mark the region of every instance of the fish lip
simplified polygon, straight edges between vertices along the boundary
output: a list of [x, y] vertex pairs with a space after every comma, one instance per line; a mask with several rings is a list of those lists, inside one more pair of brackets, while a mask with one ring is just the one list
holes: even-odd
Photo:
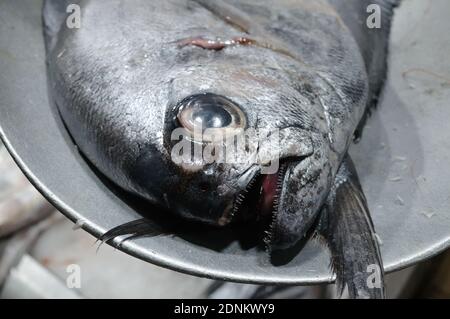
[[245, 193], [248, 192], [251, 187], [255, 181], [260, 175], [260, 168], [256, 164], [252, 165], [239, 175], [235, 184], [236, 189], [238, 189], [237, 193], [228, 205], [228, 209], [226, 209], [223, 215], [219, 218], [217, 222], [219, 226], [226, 226], [235, 221], [235, 217], [239, 215], [239, 209], [245, 196]]
[[[271, 240], [271, 236], [270, 232], [274, 221], [278, 213], [278, 201], [286, 181], [286, 175], [288, 168], [293, 165], [297, 165], [308, 156], [298, 156], [281, 159], [280, 162], [280, 166], [278, 170], [274, 175], [276, 175], [276, 186], [273, 190], [273, 199], [270, 212], [261, 213], [261, 206], [258, 207], [264, 199], [263, 196], [262, 185], [265, 178], [269, 178], [264, 174], [262, 174], [260, 168], [255, 172], [253, 174], [243, 189], [234, 196], [233, 207], [229, 219], [229, 223], [244, 221], [252, 221], [262, 225], [265, 233], [263, 240], [267, 245]], [[243, 210], [252, 209], [250, 213]]]
[[245, 201], [252, 192], [255, 191], [253, 188], [258, 185], [257, 181], [262, 176], [261, 171], [258, 167], [258, 170], [255, 172], [253, 174], [249, 179], [247, 183], [244, 188], [240, 191], [238, 192], [233, 201], [233, 206], [231, 214], [230, 222], [234, 222], [235, 220], [239, 215], [242, 211], [243, 206]]

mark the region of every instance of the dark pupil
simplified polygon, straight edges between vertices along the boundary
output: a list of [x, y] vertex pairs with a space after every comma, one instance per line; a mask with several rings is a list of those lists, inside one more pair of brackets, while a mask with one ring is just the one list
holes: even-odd
[[230, 125], [232, 121], [232, 117], [228, 111], [222, 107], [222, 101], [217, 98], [212, 98], [205, 96], [195, 101], [195, 109], [192, 114], [192, 121], [197, 125], [201, 125], [203, 129], [210, 128], [221, 128], [226, 127]]

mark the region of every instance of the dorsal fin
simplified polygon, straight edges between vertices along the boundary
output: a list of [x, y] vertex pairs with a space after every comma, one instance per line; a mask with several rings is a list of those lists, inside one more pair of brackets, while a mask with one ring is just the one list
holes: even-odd
[[[371, 108], [376, 106], [387, 74], [387, 58], [390, 34], [394, 12], [394, 9], [400, 4], [401, 0], [329, 0], [352, 33], [360, 48], [365, 63], [369, 81], [369, 98], [366, 111], [360, 122], [355, 134], [357, 139], [361, 136], [366, 120], [370, 116]], [[367, 12], [369, 6], [374, 4], [380, 6], [381, 16], [381, 28], [371, 28], [367, 27], [367, 20], [372, 12]]]

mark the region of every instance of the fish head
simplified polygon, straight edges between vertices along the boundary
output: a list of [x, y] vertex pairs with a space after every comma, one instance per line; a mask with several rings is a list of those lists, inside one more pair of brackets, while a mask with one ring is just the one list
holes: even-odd
[[[62, 29], [50, 56], [50, 71], [55, 99], [66, 124], [82, 152], [107, 176], [125, 189], [156, 203], [185, 218], [223, 227], [238, 219], [262, 221], [270, 226], [268, 241], [273, 248], [286, 248], [298, 241], [312, 224], [330, 188], [359, 116], [350, 106], [356, 102], [344, 100], [346, 91], [336, 89], [349, 81], [334, 82], [326, 74], [327, 52], [335, 48], [320, 39], [298, 54], [289, 44], [266, 32], [254, 36], [230, 24], [227, 18], [220, 21], [215, 14], [189, 0], [187, 9], [171, 1], [164, 2], [138, 1], [139, 5], [123, 6], [121, 1], [114, 0], [115, 6], [106, 6], [101, 1], [88, 1], [84, 12], [82, 28], [75, 30]], [[179, 17], [176, 27], [169, 23], [175, 16]], [[350, 44], [341, 47], [357, 52], [356, 48]], [[328, 68], [336, 72], [336, 68], [328, 62]], [[344, 78], [344, 74], [337, 74], [336, 78]], [[359, 61], [357, 56], [349, 60]], [[349, 121], [348, 113], [354, 113]]]
[[[273, 247], [290, 246], [303, 235], [302, 230], [310, 227], [332, 183], [334, 158], [329, 145], [329, 132], [324, 113], [317, 96], [321, 83], [313, 72], [296, 63], [297, 70], [292, 70], [293, 59], [264, 49], [241, 46], [219, 51], [206, 50], [195, 46], [179, 48], [171, 55], [171, 68], [162, 73], [166, 83], [163, 137], [152, 147], [152, 151], [138, 167], [151, 173], [144, 174], [138, 170], [139, 179], [145, 176], [145, 184], [150, 192], [158, 192], [160, 201], [172, 211], [184, 217], [214, 225], [223, 226], [235, 221], [248, 220], [264, 223], [271, 229], [268, 239]], [[163, 164], [152, 164], [150, 159]]]

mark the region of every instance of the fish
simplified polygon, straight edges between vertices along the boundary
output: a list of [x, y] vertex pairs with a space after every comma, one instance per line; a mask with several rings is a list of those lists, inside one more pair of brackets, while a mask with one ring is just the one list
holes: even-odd
[[[276, 2], [265, 0], [167, 0], [163, 1], [121, 0], [45, 0], [43, 12], [50, 95], [70, 135], [84, 157], [99, 171], [122, 189], [138, 196], [177, 219], [215, 227], [228, 227], [236, 223], [253, 223], [255, 232], [262, 232], [262, 242], [270, 254], [285, 251], [314, 236], [322, 238], [331, 253], [331, 263], [341, 294], [346, 286], [351, 298], [384, 298], [383, 266], [375, 231], [366, 200], [348, 150], [351, 143], [361, 137], [365, 122], [376, 105], [386, 77], [389, 36], [396, 0], [281, 0]], [[111, 229], [101, 239], [107, 241], [124, 234], [135, 236], [158, 233], [144, 219]], [[381, 28], [369, 28], [367, 22], [369, 5], [376, 5], [380, 10]], [[245, 151], [228, 160], [224, 153], [231, 153], [237, 139], [252, 130], [258, 133], [246, 136]], [[68, 4], [79, 6], [79, 28], [67, 23], [77, 12], [68, 10]], [[373, 274], [369, 269], [377, 269], [378, 284], [369, 283]]]

